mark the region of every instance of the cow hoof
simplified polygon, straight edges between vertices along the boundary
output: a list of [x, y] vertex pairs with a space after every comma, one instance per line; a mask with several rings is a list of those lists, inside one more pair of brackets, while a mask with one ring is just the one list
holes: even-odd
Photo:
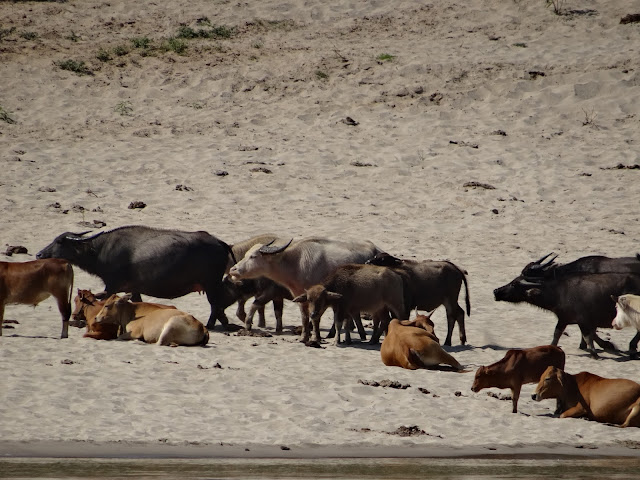
[[317, 341], [310, 341], [305, 343], [306, 346], [316, 348], [322, 348], [319, 342]]
[[637, 351], [629, 351], [629, 359], [632, 360], [636, 360], [640, 358]]

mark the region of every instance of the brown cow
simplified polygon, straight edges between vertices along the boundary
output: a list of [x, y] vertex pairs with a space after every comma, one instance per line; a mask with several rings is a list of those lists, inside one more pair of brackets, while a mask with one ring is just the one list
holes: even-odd
[[542, 374], [548, 366], [555, 366], [564, 369], [565, 361], [565, 354], [558, 346], [546, 345], [525, 349], [510, 349], [503, 358], [497, 362], [488, 366], [482, 366], [477, 370], [471, 390], [477, 392], [484, 388], [510, 388], [512, 392], [512, 413], [517, 413], [517, 406], [522, 385], [526, 383], [536, 383]]
[[61, 338], [68, 338], [69, 319], [71, 314], [71, 299], [74, 275], [72, 266], [66, 260], [56, 259], [44, 259], [25, 262], [0, 262], [0, 337], [2, 333], [2, 326], [4, 315], [4, 309], [6, 304], [23, 304], [35, 306], [50, 296], [56, 299], [59, 311], [62, 317], [62, 327]]
[[438, 342], [433, 339], [428, 332], [421, 328], [402, 325], [399, 320], [393, 319], [389, 325], [387, 334], [382, 343], [380, 351], [382, 362], [388, 366], [397, 366], [408, 369], [428, 368], [441, 364], [450, 365], [459, 371], [463, 370], [462, 365], [453, 357], [442, 349]]
[[209, 338], [209, 332], [202, 323], [189, 314], [173, 308], [160, 308], [156, 305], [140, 302], [130, 303], [131, 295], [126, 295], [121, 298], [114, 294], [106, 300], [104, 305], [95, 319], [95, 323], [110, 323], [124, 326], [126, 332], [117, 338], [123, 340], [139, 339], [149, 343], [155, 343], [159, 345], [207, 345]]
[[[78, 289], [78, 293], [74, 300], [75, 308], [72, 314], [74, 321], [79, 322], [84, 322], [87, 327], [87, 331], [82, 337], [106, 340], [116, 339], [119, 333], [125, 333], [124, 328], [117, 324], [107, 323], [96, 323], [95, 318], [98, 314], [106, 302], [105, 298], [94, 294], [89, 290], [84, 290]], [[139, 305], [138, 314], [145, 315], [150, 312], [159, 308], [164, 309], [175, 309], [175, 306], [154, 303], [142, 302], [133, 302]]]
[[426, 315], [419, 314], [412, 320], [401, 320], [400, 323], [404, 326], [410, 326], [420, 328], [426, 331], [432, 339], [439, 343], [439, 339], [435, 333], [435, 326], [431, 318], [432, 315], [435, 310]]
[[584, 417], [598, 422], [616, 424], [622, 427], [640, 427], [640, 384], [627, 379], [613, 379], [605, 378], [583, 371], [573, 376], [556, 367], [548, 367], [541, 377], [535, 392], [532, 396], [533, 400], [538, 401], [549, 398], [558, 398], [564, 409], [560, 414], [560, 418], [575, 417]]

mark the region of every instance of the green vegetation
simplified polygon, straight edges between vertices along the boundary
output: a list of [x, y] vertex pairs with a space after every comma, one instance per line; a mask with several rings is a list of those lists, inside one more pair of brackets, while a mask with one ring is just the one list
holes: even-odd
[[93, 72], [85, 65], [84, 61], [78, 61], [69, 59], [64, 61], [54, 62], [54, 64], [63, 70], [67, 70], [75, 73], [81, 76], [84, 75], [93, 75]]
[[72, 31], [70, 35], [66, 37], [65, 38], [73, 42], [77, 42], [81, 37], [75, 34], [76, 33]]
[[161, 49], [165, 51], [172, 51], [180, 55], [182, 55], [187, 49], [187, 44], [181, 39], [174, 37], [172, 37], [165, 40], [165, 41], [162, 45]]
[[38, 38], [38, 34], [35, 32], [23, 32], [19, 35], [23, 38], [27, 40], [34, 40]]
[[152, 45], [152, 41], [147, 37], [136, 37], [138, 38], [133, 38], [132, 37], [131, 42], [134, 48], [141, 49], [148, 49]]
[[123, 56], [128, 54], [130, 49], [126, 46], [122, 45], [117, 46], [113, 48], [113, 53], [117, 56]]
[[102, 48], [101, 48], [96, 55], [97, 59], [103, 62], [106, 62], [112, 59], [110, 53]]
[[114, 111], [118, 113], [122, 116], [132, 116], [133, 108], [131, 102], [127, 101], [124, 101], [119, 103], [114, 107]]
[[320, 70], [317, 70], [315, 73], [316, 77], [320, 80], [326, 80], [330, 77], [329, 76], [327, 73]]
[[395, 56], [385, 53], [384, 54], [380, 54], [376, 59], [380, 62], [389, 61], [393, 60], [395, 57]]
[[0, 120], [1, 120], [9, 124], [15, 124], [16, 122], [14, 118], [13, 120], [12, 114], [6, 110], [1, 106], [0, 107]]
[[11, 27], [11, 28], [4, 29], [0, 28], [0, 41], [1, 41], [6, 37], [12, 34], [16, 29], [15, 27]]
[[182, 26], [178, 29], [177, 38], [188, 39], [204, 38], [208, 39], [215, 38], [231, 38], [235, 33], [235, 28], [224, 26], [218, 26], [208, 29], [194, 29], [188, 26]]
[[523, 48], [527, 48], [527, 44], [526, 43], [518, 42], [519, 43], [514, 43], [513, 46]]

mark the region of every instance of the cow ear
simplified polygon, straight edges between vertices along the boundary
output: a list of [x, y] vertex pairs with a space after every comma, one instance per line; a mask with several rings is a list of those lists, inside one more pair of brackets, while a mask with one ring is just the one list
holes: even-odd
[[330, 300], [338, 300], [342, 298], [342, 294], [328, 291], [327, 294], [327, 298]]
[[304, 303], [308, 301], [306, 292], [293, 299], [293, 302], [302, 303]]

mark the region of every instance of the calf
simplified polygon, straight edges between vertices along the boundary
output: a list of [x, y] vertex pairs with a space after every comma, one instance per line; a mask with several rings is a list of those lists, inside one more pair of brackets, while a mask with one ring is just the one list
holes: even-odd
[[536, 383], [547, 367], [554, 366], [564, 369], [565, 361], [565, 354], [560, 348], [550, 345], [546, 345], [525, 349], [512, 349], [507, 352], [504, 358], [495, 363], [488, 366], [482, 366], [477, 370], [471, 390], [477, 392], [484, 388], [510, 388], [512, 392], [512, 413], [517, 413], [517, 406], [522, 385], [526, 383]]
[[438, 342], [424, 329], [416, 327], [403, 325], [399, 320], [393, 319], [389, 324], [388, 331], [382, 343], [380, 351], [382, 362], [388, 366], [397, 366], [407, 369], [429, 368], [441, 364], [449, 365], [459, 371], [463, 370], [462, 365], [453, 357], [442, 349]]
[[[309, 304], [311, 312], [310, 316], [313, 323], [315, 339], [319, 342], [320, 337], [319, 324], [322, 315], [330, 305], [334, 312], [334, 320], [336, 332], [335, 339], [335, 345], [340, 344], [340, 335], [343, 323], [349, 317], [360, 323], [358, 327], [362, 335], [363, 331], [360, 320], [360, 312], [371, 313], [376, 318], [387, 315], [389, 309], [396, 318], [404, 318], [405, 312], [403, 294], [403, 282], [401, 277], [389, 268], [371, 265], [355, 264], [348, 264], [339, 267], [321, 284], [310, 287], [305, 293], [294, 298], [294, 302], [305, 303]], [[351, 343], [350, 332], [348, 327], [345, 331], [345, 338], [347, 343]]]
[[[126, 332], [120, 324], [104, 322], [98, 323], [94, 320], [106, 302], [104, 293], [96, 295], [89, 290], [84, 290], [78, 289], [78, 293], [74, 300], [75, 308], [72, 314], [73, 320], [79, 323], [83, 321], [86, 326], [88, 331], [82, 337], [106, 340], [117, 339], [118, 333], [122, 334]], [[134, 302], [138, 307], [137, 314], [141, 316], [157, 309], [175, 309], [175, 306], [144, 302]]]
[[50, 296], [56, 299], [59, 311], [62, 317], [62, 327], [61, 338], [68, 338], [69, 319], [71, 314], [71, 299], [74, 275], [72, 267], [69, 262], [59, 259], [44, 259], [25, 262], [0, 262], [0, 337], [2, 333], [2, 325], [4, 317], [4, 309], [6, 304], [23, 304], [35, 306]]
[[533, 400], [538, 401], [549, 398], [558, 398], [563, 406], [563, 410], [560, 415], [561, 418], [573, 417], [575, 418], [584, 417], [598, 422], [615, 424], [624, 427], [640, 427], [640, 384], [627, 379], [608, 379], [586, 372], [581, 372], [575, 375], [571, 375], [556, 367], [547, 367], [540, 379], [535, 392], [532, 396]]
[[403, 320], [399, 322], [404, 326], [410, 326], [420, 328], [426, 331], [430, 337], [434, 340], [439, 343], [439, 339], [435, 333], [435, 326], [431, 318], [433, 311], [427, 315], [423, 315], [419, 314], [412, 320]]
[[140, 302], [134, 303], [130, 302], [131, 295], [126, 295], [121, 298], [113, 294], [105, 303], [95, 319], [96, 323], [110, 323], [124, 326], [125, 333], [117, 337], [122, 340], [138, 339], [150, 343], [155, 343], [159, 345], [207, 345], [209, 338], [209, 333], [205, 326], [190, 314], [171, 308], [163, 308]]

